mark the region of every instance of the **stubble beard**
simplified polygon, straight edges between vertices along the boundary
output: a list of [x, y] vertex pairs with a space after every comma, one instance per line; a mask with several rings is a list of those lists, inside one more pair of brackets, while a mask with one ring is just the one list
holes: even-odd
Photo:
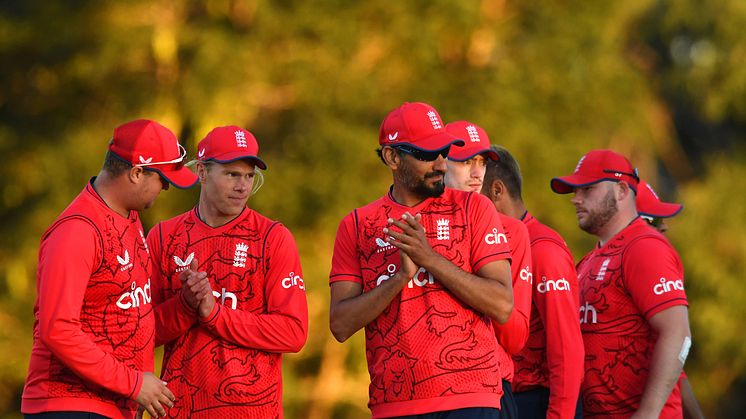
[[586, 211], [587, 216], [583, 221], [579, 220], [579, 227], [584, 231], [590, 234], [597, 235], [601, 230], [613, 217], [618, 211], [618, 206], [615, 198], [613, 189], [609, 189], [602, 202], [599, 209], [595, 211]]

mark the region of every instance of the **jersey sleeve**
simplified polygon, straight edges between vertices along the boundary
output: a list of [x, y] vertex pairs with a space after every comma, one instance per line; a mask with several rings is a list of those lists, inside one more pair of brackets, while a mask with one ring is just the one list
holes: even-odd
[[528, 338], [530, 322], [533, 277], [532, 272], [532, 258], [527, 229], [523, 223], [517, 220], [509, 232], [509, 244], [513, 249], [512, 256], [511, 271], [513, 290], [513, 310], [507, 322], [502, 324], [493, 321], [498, 341], [508, 354], [515, 354], [523, 348]]
[[167, 272], [168, 262], [168, 255], [163, 256], [163, 225], [159, 223], [148, 233], [147, 242], [153, 267], [151, 274], [151, 287], [152, 303], [154, 307], [155, 321], [155, 345], [159, 346], [169, 342], [187, 332], [197, 321], [196, 311], [186, 301], [181, 291], [172, 296], [167, 295], [167, 291], [170, 279]]
[[471, 240], [471, 248], [472, 272], [476, 272], [486, 264], [497, 260], [510, 259], [510, 249], [507, 243], [507, 238], [497, 212], [494, 206], [487, 197], [477, 193], [471, 193], [468, 205], [468, 215], [472, 229]]
[[255, 313], [244, 310], [229, 310], [216, 303], [213, 311], [206, 319], [200, 319], [201, 323], [217, 336], [244, 347], [279, 353], [288, 352], [298, 352], [306, 342], [308, 330], [308, 310], [303, 277], [297, 246], [289, 230], [278, 223], [271, 228], [264, 246], [266, 312]]
[[350, 281], [362, 284], [362, 276], [361, 269], [357, 253], [357, 244], [356, 213], [352, 212], [345, 217], [340, 223], [335, 240], [330, 277], [330, 283], [341, 281]]
[[539, 240], [532, 245], [532, 251], [535, 285], [533, 298], [545, 330], [546, 340], [546, 352], [550, 393], [547, 418], [562, 418], [574, 416], [584, 371], [584, 347], [578, 318], [579, 302], [579, 293], [577, 277], [572, 257], [563, 247], [551, 240]]
[[61, 222], [46, 236], [40, 247], [38, 278], [38, 316], [40, 336], [42, 341], [51, 352], [76, 374], [85, 380], [129, 398], [136, 397], [142, 385], [143, 372], [130, 368], [94, 343], [81, 329], [80, 315], [89, 279], [99, 264], [102, 256], [97, 232], [91, 224], [78, 218]]
[[660, 311], [678, 305], [688, 305], [684, 289], [683, 268], [680, 260], [674, 249], [661, 238], [653, 237], [644, 237], [637, 240], [629, 246], [623, 257], [624, 280], [633, 301], [645, 318], [649, 319]]

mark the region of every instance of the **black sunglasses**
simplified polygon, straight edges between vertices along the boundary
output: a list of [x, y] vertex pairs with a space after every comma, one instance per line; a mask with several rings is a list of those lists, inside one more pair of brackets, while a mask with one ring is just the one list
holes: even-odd
[[638, 182], [639, 182], [639, 178], [638, 169], [634, 167], [634, 171], [632, 173], [606, 169], [603, 170], [604, 173], [609, 173], [625, 175], [631, 177], [637, 181]]
[[418, 160], [428, 162], [434, 161], [440, 156], [447, 159], [450, 149], [450, 145], [442, 149], [434, 151], [427, 151], [414, 148], [407, 146], [397, 146], [391, 147], [397, 150], [399, 150], [408, 154]]

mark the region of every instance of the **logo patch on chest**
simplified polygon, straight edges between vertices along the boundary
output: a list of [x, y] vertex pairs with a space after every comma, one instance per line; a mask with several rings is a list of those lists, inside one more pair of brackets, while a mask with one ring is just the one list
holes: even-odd
[[237, 243], [235, 249], [233, 265], [235, 267], [240, 267], [244, 268], [247, 260], [248, 245], [244, 243]]

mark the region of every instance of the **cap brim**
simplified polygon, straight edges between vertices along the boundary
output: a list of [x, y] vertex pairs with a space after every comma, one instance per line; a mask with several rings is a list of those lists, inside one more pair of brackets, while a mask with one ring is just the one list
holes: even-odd
[[[422, 151], [438, 151], [450, 146], [464, 147], [465, 141], [446, 132], [441, 132], [425, 139], [407, 144]], [[398, 144], [405, 144], [403, 142]]]
[[476, 149], [467, 149], [467, 147], [461, 147], [450, 152], [448, 156], [449, 160], [460, 162], [466, 161], [473, 158], [478, 155], [484, 155], [488, 158], [494, 161], [498, 161], [499, 159], [498, 155], [495, 151], [490, 148]]
[[657, 202], [649, 208], [646, 208], [645, 211], [637, 211], [641, 216], [645, 216], [655, 218], [668, 218], [672, 217], [676, 215], [684, 209], [682, 204], [675, 203]]
[[249, 155], [237, 153], [229, 153], [216, 157], [205, 158], [203, 161], [212, 161], [223, 164], [233, 162], [239, 160], [245, 159], [249, 160], [258, 167], [263, 170], [267, 170], [267, 165], [258, 157], [253, 155]]
[[187, 189], [192, 187], [197, 184], [199, 179], [197, 175], [187, 168], [182, 166], [180, 169], [174, 170], [162, 170], [152, 166], [145, 168], [156, 172], [164, 179], [174, 186], [181, 189]]
[[612, 179], [600, 178], [594, 178], [583, 176], [572, 175], [568, 176], [553, 178], [550, 183], [550, 186], [553, 191], [558, 194], [565, 194], [572, 193], [576, 188], [590, 185]]

